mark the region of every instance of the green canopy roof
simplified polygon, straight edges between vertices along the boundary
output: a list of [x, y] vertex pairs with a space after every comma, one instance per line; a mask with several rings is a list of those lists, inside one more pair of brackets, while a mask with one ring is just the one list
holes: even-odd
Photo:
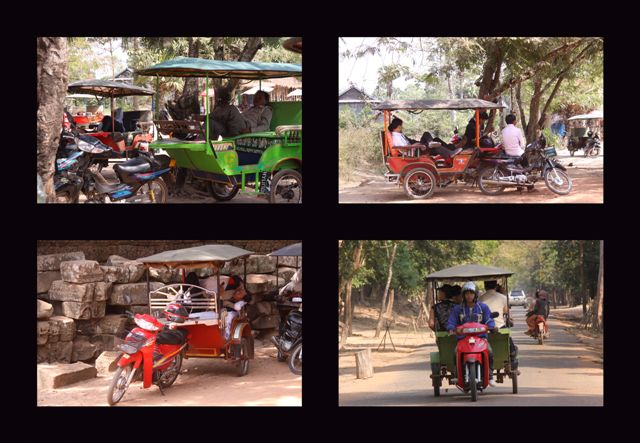
[[428, 275], [426, 280], [452, 280], [452, 281], [488, 279], [492, 278], [509, 277], [514, 273], [510, 271], [490, 266], [474, 264], [465, 264], [444, 269]]
[[208, 264], [213, 263], [220, 264], [234, 259], [246, 257], [254, 253], [231, 245], [221, 244], [218, 245], [207, 245], [175, 250], [166, 251], [150, 256], [137, 259], [139, 261], [148, 265], [158, 264], [174, 267], [187, 266], [199, 264]]
[[423, 100], [387, 100], [373, 107], [374, 110], [420, 110], [424, 109], [441, 110], [482, 109], [502, 109], [504, 106], [488, 101], [477, 99], [427, 99]]
[[99, 96], [114, 97], [141, 95], [152, 95], [156, 92], [154, 90], [134, 85], [116, 81], [108, 80], [81, 80], [68, 85], [68, 92], [82, 94], [91, 94]]
[[139, 75], [155, 75], [171, 77], [200, 77], [254, 79], [279, 78], [303, 75], [301, 65], [284, 63], [268, 63], [212, 60], [196, 58], [179, 57], [174, 59], [165, 61], [145, 69], [135, 71]]

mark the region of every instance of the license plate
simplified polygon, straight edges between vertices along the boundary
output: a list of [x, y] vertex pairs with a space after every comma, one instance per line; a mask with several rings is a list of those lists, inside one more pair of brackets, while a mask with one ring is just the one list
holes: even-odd
[[175, 159], [171, 159], [169, 165], [170, 168], [172, 168], [176, 167], [176, 161]]

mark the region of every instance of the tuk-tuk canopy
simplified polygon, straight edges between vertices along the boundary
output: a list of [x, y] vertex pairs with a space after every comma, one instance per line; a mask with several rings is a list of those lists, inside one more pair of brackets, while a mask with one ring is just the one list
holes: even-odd
[[284, 48], [293, 52], [301, 54], [302, 52], [302, 38], [300, 37], [296, 37], [288, 39], [282, 43]]
[[599, 111], [594, 111], [594, 112], [587, 114], [583, 114], [575, 116], [569, 118], [568, 121], [577, 120], [582, 120], [599, 119], [603, 119], [603, 112]]
[[178, 57], [135, 72], [139, 75], [154, 75], [170, 77], [199, 77], [253, 79], [280, 78], [302, 75], [302, 65], [283, 63], [272, 63], [228, 61], [183, 57]]
[[277, 250], [269, 254], [269, 256], [302, 256], [302, 243], [300, 242], [298, 243], [292, 244]]
[[81, 80], [68, 85], [68, 92], [82, 94], [92, 94], [97, 96], [114, 97], [141, 95], [154, 95], [155, 91], [151, 89], [145, 88], [138, 86], [110, 80]]
[[480, 280], [495, 279], [512, 276], [513, 272], [495, 267], [476, 264], [465, 264], [444, 269], [428, 275], [427, 280], [451, 281], [474, 280]]
[[218, 268], [223, 266], [225, 262], [240, 258], [245, 258], [254, 253], [231, 245], [220, 244], [218, 245], [206, 245], [176, 250], [167, 251], [146, 257], [137, 259], [148, 267], [161, 266], [166, 266], [172, 268], [186, 268], [211, 267]]
[[505, 106], [480, 99], [426, 99], [424, 100], [390, 100], [384, 101], [373, 107], [374, 110], [423, 110], [427, 109], [432, 110], [451, 110], [474, 109], [500, 109]]

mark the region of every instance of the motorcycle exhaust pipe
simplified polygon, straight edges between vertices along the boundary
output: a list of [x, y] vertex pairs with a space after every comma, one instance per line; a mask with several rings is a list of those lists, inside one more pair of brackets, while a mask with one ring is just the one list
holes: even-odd
[[488, 180], [483, 180], [483, 183], [489, 184], [493, 184], [501, 186], [524, 186], [531, 185], [534, 183], [527, 182], [523, 183], [519, 183], [514, 181], [508, 181]]

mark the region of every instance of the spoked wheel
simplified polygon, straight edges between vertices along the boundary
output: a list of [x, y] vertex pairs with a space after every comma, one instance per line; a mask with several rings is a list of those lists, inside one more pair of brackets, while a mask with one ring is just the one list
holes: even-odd
[[424, 168], [418, 168], [410, 171], [404, 178], [404, 189], [407, 196], [413, 199], [425, 199], [432, 196], [436, 187], [436, 179], [434, 173]]
[[109, 387], [107, 397], [108, 403], [112, 406], [118, 403], [123, 397], [127, 389], [127, 381], [130, 375], [133, 367], [129, 365], [125, 367], [118, 367]]
[[153, 180], [152, 180], [141, 187], [136, 197], [141, 196], [142, 198], [138, 201], [137, 197], [135, 200], [141, 203], [167, 203], [168, 191], [167, 186], [162, 178], [158, 178]]
[[288, 364], [290, 371], [296, 375], [302, 375], [302, 343], [300, 343], [294, 347], [291, 352], [288, 359]]
[[572, 187], [572, 181], [570, 177], [563, 171], [557, 168], [552, 168], [545, 171], [544, 175], [544, 179], [545, 183], [550, 190], [555, 193], [561, 195], [566, 195], [571, 191]]
[[490, 168], [490, 167], [482, 170], [479, 175], [479, 185], [480, 189], [484, 194], [489, 195], [497, 195], [501, 193], [505, 190], [505, 186], [502, 186], [496, 183], [491, 183], [494, 181], [498, 181], [502, 178], [506, 177], [506, 174], [498, 168]]
[[301, 173], [295, 170], [281, 170], [273, 176], [270, 187], [269, 202], [272, 203], [302, 203], [302, 177]]
[[240, 186], [236, 184], [235, 185], [218, 183], [216, 182], [210, 182], [209, 185], [210, 191], [215, 200], [220, 201], [228, 201], [234, 198], [237, 194], [240, 188]]
[[477, 388], [476, 371], [476, 367], [477, 363], [468, 363], [469, 379], [469, 384], [471, 396], [471, 401], [473, 402], [477, 401]]
[[239, 358], [240, 358], [239, 364], [238, 375], [240, 377], [244, 376], [248, 373], [249, 367], [249, 354], [248, 343], [247, 339], [243, 337], [240, 344], [240, 354]]
[[167, 388], [171, 386], [177, 379], [180, 372], [183, 360], [182, 353], [178, 353], [175, 357], [171, 365], [164, 371], [159, 380], [158, 383], [163, 388]]

